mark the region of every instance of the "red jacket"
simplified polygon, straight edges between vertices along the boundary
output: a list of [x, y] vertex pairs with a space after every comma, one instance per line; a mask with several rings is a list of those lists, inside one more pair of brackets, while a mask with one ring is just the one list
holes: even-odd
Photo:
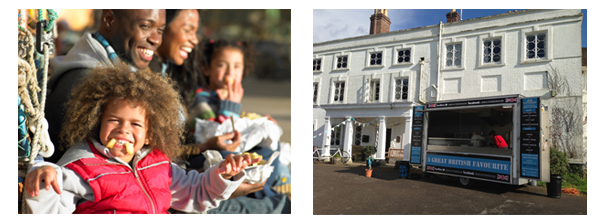
[[508, 148], [508, 146], [505, 141], [501, 135], [494, 135], [494, 140], [496, 144], [497, 148]]
[[171, 203], [171, 196], [170, 187], [172, 179], [172, 171], [170, 160], [161, 152], [157, 150], [153, 150], [146, 156], [138, 161], [134, 169], [122, 164], [114, 163], [109, 163], [107, 157], [103, 155], [94, 147], [92, 143], [88, 142], [91, 152], [96, 156], [93, 158], [83, 158], [66, 165], [66, 167], [74, 171], [86, 181], [90, 185], [94, 192], [95, 201], [89, 201], [78, 204], [74, 214], [97, 213], [101, 214], [106, 213], [167, 213]]

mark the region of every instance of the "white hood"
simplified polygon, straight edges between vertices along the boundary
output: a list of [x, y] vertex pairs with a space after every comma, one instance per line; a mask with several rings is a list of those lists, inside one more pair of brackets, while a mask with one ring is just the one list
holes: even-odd
[[79, 68], [94, 68], [100, 65], [113, 65], [112, 61], [109, 58], [105, 49], [92, 35], [92, 33], [86, 32], [65, 56], [59, 56], [50, 60], [50, 67], [52, 74], [49, 80], [49, 85], [54, 85], [57, 80], [63, 74], [69, 70]]

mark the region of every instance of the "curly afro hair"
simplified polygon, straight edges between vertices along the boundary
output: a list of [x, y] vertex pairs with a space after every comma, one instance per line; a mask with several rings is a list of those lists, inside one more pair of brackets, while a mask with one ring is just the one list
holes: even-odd
[[150, 144], [145, 146], [162, 151], [170, 159], [176, 159], [178, 149], [183, 139], [184, 125], [183, 119], [185, 112], [180, 96], [173, 88], [173, 81], [168, 78], [164, 78], [147, 70], [139, 70], [134, 72], [125, 64], [119, 64], [112, 67], [96, 67], [89, 75], [85, 77], [81, 84], [74, 88], [72, 92], [72, 97], [68, 104], [67, 116], [61, 133], [65, 146], [71, 146], [77, 142], [93, 138], [100, 141], [99, 135], [101, 126], [101, 119], [107, 103], [118, 100], [126, 100], [130, 103], [138, 105], [146, 109], [146, 118], [148, 126], [148, 131], [147, 135], [150, 139]]

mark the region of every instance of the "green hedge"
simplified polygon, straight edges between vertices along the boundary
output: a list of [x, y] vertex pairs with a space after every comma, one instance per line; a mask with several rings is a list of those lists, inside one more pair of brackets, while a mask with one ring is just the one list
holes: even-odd
[[587, 176], [587, 174], [584, 168], [584, 165], [578, 164], [570, 164], [570, 167], [569, 172], [572, 174], [574, 174], [580, 177], [586, 178]]
[[[555, 148], [550, 148], [550, 170], [551, 174], [560, 174], [563, 178], [562, 188], [574, 188], [578, 189], [582, 193], [587, 194], [587, 175], [584, 169], [583, 165], [570, 165], [568, 162], [568, 155], [564, 152], [562, 152]], [[538, 186], [545, 186], [545, 183], [539, 181]]]
[[568, 163], [568, 155], [564, 152], [559, 151], [557, 148], [550, 147], [550, 173], [553, 174], [558, 174], [562, 176], [566, 176], [569, 172], [570, 167]]

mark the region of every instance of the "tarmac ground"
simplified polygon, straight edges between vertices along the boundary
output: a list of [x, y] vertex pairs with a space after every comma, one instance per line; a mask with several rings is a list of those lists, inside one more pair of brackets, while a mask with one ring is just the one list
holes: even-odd
[[562, 194], [560, 199], [548, 197], [546, 187], [525, 185], [517, 186], [480, 181], [471, 188], [464, 188], [457, 185], [453, 178], [446, 176], [433, 176], [427, 177], [419, 169], [410, 169], [411, 173], [422, 177], [418, 179], [407, 179], [399, 178], [399, 173], [390, 165], [383, 167], [375, 167], [371, 179], [365, 176], [366, 167], [364, 162], [359, 163], [336, 165], [318, 163], [313, 165], [313, 215], [394, 215], [398, 214], [407, 215], [488, 215], [495, 214], [518, 215], [587, 215], [587, 195], [578, 196]]

